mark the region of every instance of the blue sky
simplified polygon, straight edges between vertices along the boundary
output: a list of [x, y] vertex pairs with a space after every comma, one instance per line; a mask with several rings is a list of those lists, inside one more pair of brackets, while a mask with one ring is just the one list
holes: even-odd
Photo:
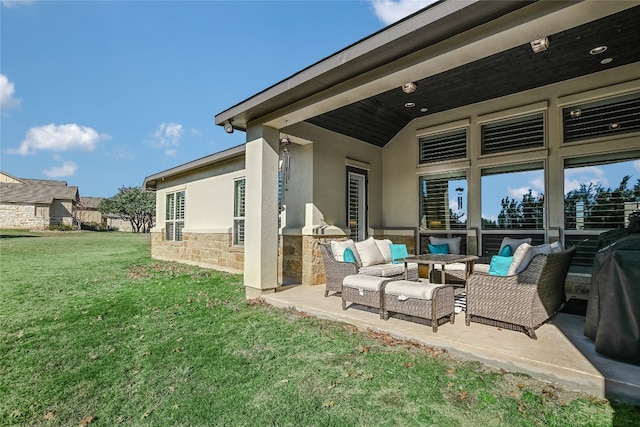
[[318, 61], [371, 34], [427, 4], [423, 1], [127, 1], [3, 1], [1, 7], [1, 50], [0, 59], [1, 139], [0, 170], [20, 178], [57, 179], [78, 186], [82, 196], [111, 197], [123, 186], [140, 186], [146, 176], [242, 143], [246, 134], [239, 132], [229, 135], [213, 123], [215, 115]]
[[[244, 132], [227, 133], [213, 122], [215, 115], [434, 1], [430, 0], [292, 1], [3, 1], [0, 7], [1, 30], [0, 69], [0, 170], [20, 178], [57, 179], [79, 187], [81, 196], [112, 197], [121, 186], [141, 186], [146, 176], [246, 142]], [[540, 173], [502, 181], [503, 188], [483, 195], [483, 213], [486, 218], [497, 216], [500, 198], [533, 188], [534, 194], [543, 191]], [[640, 176], [640, 162], [627, 162], [617, 168], [584, 170], [580, 180], [599, 180], [606, 186], [616, 186], [624, 174], [633, 174], [632, 183]]]

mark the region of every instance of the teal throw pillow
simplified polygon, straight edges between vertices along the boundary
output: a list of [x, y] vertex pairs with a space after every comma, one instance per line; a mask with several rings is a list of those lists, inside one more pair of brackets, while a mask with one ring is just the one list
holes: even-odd
[[432, 254], [448, 254], [449, 252], [449, 245], [445, 243], [446, 244], [437, 244], [433, 245], [429, 243], [428, 246], [429, 252]]
[[344, 262], [355, 263], [357, 262], [354, 254], [352, 249], [348, 247], [344, 249], [343, 258]]
[[404, 262], [400, 260], [409, 256], [408, 253], [407, 248], [405, 244], [390, 244], [390, 248], [392, 260], [392, 263], [397, 264], [402, 262]]
[[512, 262], [513, 258], [512, 256], [498, 256], [494, 255], [491, 261], [488, 274], [498, 276], [507, 276], [508, 274], [509, 268]]
[[506, 245], [499, 251], [498, 256], [504, 257], [508, 257], [513, 256], [513, 255], [511, 247], [512, 246]]

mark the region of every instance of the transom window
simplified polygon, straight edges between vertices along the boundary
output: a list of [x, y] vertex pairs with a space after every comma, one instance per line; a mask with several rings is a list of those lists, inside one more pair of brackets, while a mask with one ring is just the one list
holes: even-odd
[[463, 159], [467, 157], [467, 128], [420, 137], [418, 141], [419, 147], [419, 163], [424, 164], [448, 160], [459, 159]]
[[545, 141], [544, 113], [536, 113], [536, 114], [483, 124], [481, 127], [481, 151], [483, 155], [500, 153], [517, 150], [540, 147], [544, 147]]
[[183, 241], [183, 236], [182, 231], [184, 227], [185, 207], [185, 190], [174, 192], [166, 195], [165, 238], [169, 241]]

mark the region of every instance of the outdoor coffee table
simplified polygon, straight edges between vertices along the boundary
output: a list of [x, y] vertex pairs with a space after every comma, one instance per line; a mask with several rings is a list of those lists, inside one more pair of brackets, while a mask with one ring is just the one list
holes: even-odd
[[408, 263], [413, 263], [431, 265], [441, 265], [441, 283], [445, 284], [445, 273], [446, 265], [456, 263], [465, 263], [465, 280], [473, 272], [473, 268], [475, 263], [480, 257], [473, 255], [436, 254], [425, 254], [423, 255], [417, 255], [406, 258], [403, 259], [405, 269], [404, 272], [406, 281]]

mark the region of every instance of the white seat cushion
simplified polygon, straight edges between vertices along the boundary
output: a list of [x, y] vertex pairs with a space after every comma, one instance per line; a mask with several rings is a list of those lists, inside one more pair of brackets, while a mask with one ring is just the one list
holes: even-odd
[[445, 285], [428, 283], [400, 280], [398, 281], [392, 281], [385, 286], [385, 295], [390, 295], [397, 296], [399, 300], [410, 298], [426, 300], [431, 300], [434, 290]]
[[[371, 266], [363, 267], [359, 268], [359, 274], [375, 276], [387, 277], [399, 275], [404, 273], [404, 263], [395, 264], [391, 263], [387, 263], [385, 264], [380, 264]], [[408, 263], [407, 267], [408, 271], [415, 271], [419, 268], [417, 263]]]
[[368, 275], [357, 274], [346, 276], [343, 280], [343, 287], [366, 290], [376, 292], [380, 291], [382, 285], [390, 280], [388, 278], [372, 276]]
[[535, 256], [539, 254], [548, 254], [552, 253], [552, 246], [549, 244], [545, 244], [537, 246], [532, 246], [527, 243], [522, 243], [515, 252], [510, 267], [509, 265], [508, 275], [518, 274], [524, 270]]

